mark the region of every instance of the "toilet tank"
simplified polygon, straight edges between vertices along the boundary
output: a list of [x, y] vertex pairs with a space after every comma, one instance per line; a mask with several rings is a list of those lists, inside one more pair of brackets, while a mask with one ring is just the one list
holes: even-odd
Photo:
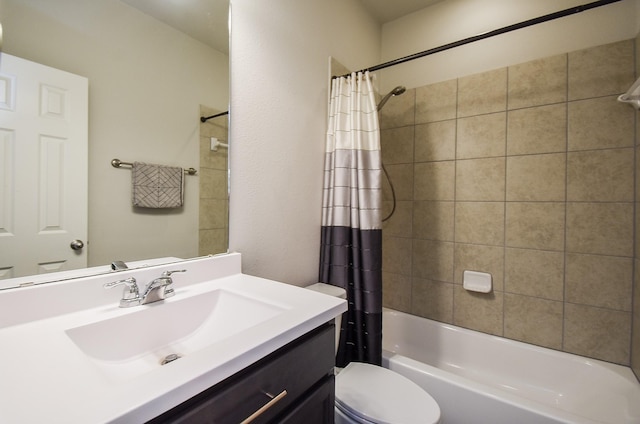
[[[346, 299], [346, 292], [343, 288], [331, 285], [324, 283], [316, 283], [306, 287], [307, 289], [319, 292], [328, 295], [336, 297], [343, 299]], [[337, 355], [337, 351], [339, 342], [342, 315], [338, 315], [335, 319], [335, 349]]]

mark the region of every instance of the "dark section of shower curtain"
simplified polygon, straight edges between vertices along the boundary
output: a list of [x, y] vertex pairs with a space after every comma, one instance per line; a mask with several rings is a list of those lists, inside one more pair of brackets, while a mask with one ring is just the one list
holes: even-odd
[[336, 365], [343, 367], [353, 361], [370, 363], [380, 365], [382, 357], [382, 241], [381, 218], [381, 164], [378, 116], [372, 84], [368, 73], [333, 79], [332, 86], [325, 154], [319, 281], [344, 288], [347, 292], [348, 310], [343, 316]]
[[382, 354], [382, 230], [361, 230], [356, 228], [323, 226], [321, 236], [320, 280], [343, 288], [347, 291], [348, 311], [344, 313], [340, 331], [341, 335], [336, 361], [336, 366], [343, 367], [353, 361], [371, 363], [381, 366]]

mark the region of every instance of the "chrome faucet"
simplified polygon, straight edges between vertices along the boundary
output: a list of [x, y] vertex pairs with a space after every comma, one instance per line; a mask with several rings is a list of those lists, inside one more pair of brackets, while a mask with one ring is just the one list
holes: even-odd
[[165, 271], [162, 273], [161, 277], [155, 279], [146, 286], [143, 296], [142, 294], [141, 304], [146, 304], [165, 299], [174, 295], [174, 290], [172, 286], [173, 281], [171, 277], [172, 274], [178, 272], [187, 272], [184, 268], [183, 270]]
[[168, 298], [175, 294], [172, 285], [173, 281], [171, 275], [176, 272], [187, 272], [184, 270], [164, 271], [160, 277], [153, 280], [146, 286], [144, 293], [140, 295], [138, 286], [136, 281], [133, 277], [104, 284], [104, 288], [106, 289], [121, 285], [125, 285], [122, 298], [119, 305], [121, 307], [129, 307], [151, 303]]
[[129, 268], [128, 267], [125, 262], [124, 262], [120, 260], [116, 260], [111, 263], [111, 269], [114, 271], [119, 271], [126, 270]]

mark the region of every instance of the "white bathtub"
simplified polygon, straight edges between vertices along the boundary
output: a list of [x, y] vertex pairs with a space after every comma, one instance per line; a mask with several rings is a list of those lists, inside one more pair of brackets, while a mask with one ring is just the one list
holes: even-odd
[[383, 365], [411, 379], [431, 394], [440, 405], [444, 424], [516, 424], [571, 423], [609, 423], [613, 424], [640, 423], [640, 385], [629, 368], [477, 332], [391, 310], [385, 309], [383, 315]]

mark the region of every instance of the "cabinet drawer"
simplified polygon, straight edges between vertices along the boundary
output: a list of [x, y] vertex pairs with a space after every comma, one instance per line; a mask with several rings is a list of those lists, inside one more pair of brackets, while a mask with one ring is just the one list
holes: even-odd
[[334, 325], [327, 324], [292, 342], [240, 372], [151, 421], [152, 424], [163, 423], [189, 424], [198, 423], [240, 423], [277, 396], [281, 395], [279, 400], [272, 402], [272, 406], [251, 423], [266, 423], [290, 407], [294, 406], [315, 384], [332, 373], [334, 364]]
[[275, 419], [278, 424], [333, 424], [335, 416], [335, 377], [332, 375], [327, 377], [310, 392], [308, 392], [300, 402], [293, 409], [288, 411], [284, 416], [280, 416]]

